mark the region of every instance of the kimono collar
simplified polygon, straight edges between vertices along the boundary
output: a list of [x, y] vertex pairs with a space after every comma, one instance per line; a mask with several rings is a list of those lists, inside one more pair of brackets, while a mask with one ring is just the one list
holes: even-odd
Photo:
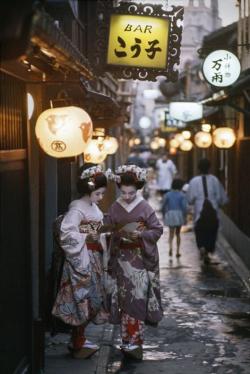
[[143, 199], [143, 197], [137, 195], [135, 199], [129, 204], [125, 203], [121, 197], [120, 197], [116, 200], [129, 214]]

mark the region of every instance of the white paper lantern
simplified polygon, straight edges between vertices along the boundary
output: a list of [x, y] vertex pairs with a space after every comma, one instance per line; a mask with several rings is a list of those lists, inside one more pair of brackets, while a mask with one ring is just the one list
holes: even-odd
[[178, 148], [180, 144], [175, 138], [173, 140], [172, 138], [169, 142], [170, 147], [173, 148]]
[[194, 141], [197, 147], [202, 148], [207, 148], [211, 146], [212, 142], [212, 138], [211, 134], [207, 132], [200, 131], [197, 133], [196, 134], [194, 138]]
[[83, 153], [92, 135], [93, 128], [91, 119], [87, 112], [80, 108], [72, 106], [56, 108], [49, 109], [41, 113], [36, 123], [35, 133], [40, 146], [44, 151], [44, 152], [53, 157], [58, 158], [72, 157]]
[[107, 154], [114, 154], [117, 150], [119, 145], [117, 139], [114, 137], [112, 137], [106, 136], [103, 142], [104, 150]]
[[193, 147], [193, 143], [189, 140], [185, 140], [181, 143], [180, 148], [182, 151], [190, 151]]
[[222, 128], [217, 128], [213, 133], [213, 139], [215, 146], [219, 148], [226, 149], [232, 147], [236, 140], [236, 137], [233, 129], [225, 127], [220, 127]]
[[191, 138], [191, 132], [187, 130], [183, 130], [185, 131], [182, 131], [182, 134], [185, 140], [187, 140]]
[[99, 143], [97, 139], [92, 139], [87, 145], [87, 146], [84, 152], [84, 161], [96, 164], [98, 164], [104, 161], [107, 155], [102, 144]]

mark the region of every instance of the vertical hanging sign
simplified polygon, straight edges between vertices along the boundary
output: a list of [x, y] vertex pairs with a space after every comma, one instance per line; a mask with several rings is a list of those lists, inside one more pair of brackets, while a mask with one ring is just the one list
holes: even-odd
[[183, 7], [170, 7], [169, 10], [164, 10], [161, 5], [142, 4], [130, 3], [120, 3], [118, 7], [114, 8], [107, 4], [113, 2], [104, 2], [99, 0], [98, 34], [97, 41], [98, 48], [95, 54], [97, 61], [97, 70], [99, 74], [109, 71], [117, 78], [148, 80], [155, 81], [157, 76], [162, 75], [166, 76], [168, 81], [176, 81], [178, 78], [178, 71], [174, 69], [174, 64], [179, 65], [180, 48], [182, 29], [181, 23], [177, 25], [177, 20], [182, 20], [184, 11]]

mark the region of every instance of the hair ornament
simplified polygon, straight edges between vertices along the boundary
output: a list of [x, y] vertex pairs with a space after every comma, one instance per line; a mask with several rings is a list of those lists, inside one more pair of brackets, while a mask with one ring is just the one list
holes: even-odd
[[[143, 168], [138, 167], [140, 166], [134, 165], [120, 165], [115, 171], [117, 177], [118, 177], [119, 179], [121, 174], [130, 173], [134, 174], [137, 180], [140, 181], [146, 182], [147, 180], [147, 169]], [[119, 184], [119, 181], [118, 182]]]
[[97, 165], [84, 170], [80, 176], [80, 178], [81, 180], [91, 178], [88, 184], [92, 182], [93, 184], [94, 182], [94, 178], [93, 178], [95, 175], [103, 173], [102, 167], [98, 165]]

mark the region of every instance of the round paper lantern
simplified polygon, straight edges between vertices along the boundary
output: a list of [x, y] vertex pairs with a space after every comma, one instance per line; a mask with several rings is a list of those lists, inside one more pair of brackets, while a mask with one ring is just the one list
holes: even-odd
[[166, 143], [166, 139], [164, 138], [158, 137], [157, 140], [160, 147], [165, 147]]
[[139, 138], [135, 138], [134, 141], [134, 145], [138, 145], [141, 144], [141, 139]]
[[158, 141], [153, 139], [150, 143], [150, 147], [152, 150], [156, 150], [159, 149], [160, 146], [159, 145]]
[[212, 142], [212, 137], [210, 133], [202, 131], [200, 131], [195, 135], [194, 139], [196, 146], [200, 148], [207, 148], [211, 146]]
[[183, 130], [185, 131], [182, 131], [182, 134], [185, 140], [187, 140], [191, 138], [191, 132], [187, 130]]
[[225, 127], [220, 127], [222, 128], [217, 128], [213, 133], [213, 139], [215, 146], [219, 148], [226, 149], [232, 147], [236, 140], [236, 137], [233, 129]]
[[173, 148], [178, 148], [180, 144], [175, 138], [173, 140], [172, 138], [169, 142], [170, 147]]
[[47, 154], [53, 157], [60, 158], [71, 157], [76, 156], [84, 152], [88, 142], [91, 138], [93, 129], [91, 119], [87, 112], [80, 108], [72, 106], [56, 108], [49, 109], [41, 113], [36, 123], [35, 133], [40, 146]]
[[97, 139], [92, 139], [87, 145], [84, 152], [84, 161], [96, 164], [98, 164], [104, 161], [107, 155], [102, 144], [99, 143]]
[[193, 145], [193, 143], [189, 140], [185, 140], [181, 143], [180, 148], [182, 151], [190, 151], [192, 149]]
[[184, 140], [184, 137], [181, 133], [177, 133], [174, 138], [174, 139], [178, 141], [180, 145]]
[[103, 142], [104, 150], [107, 154], [114, 154], [117, 150], [119, 145], [117, 139], [114, 137], [112, 137], [106, 136]]

